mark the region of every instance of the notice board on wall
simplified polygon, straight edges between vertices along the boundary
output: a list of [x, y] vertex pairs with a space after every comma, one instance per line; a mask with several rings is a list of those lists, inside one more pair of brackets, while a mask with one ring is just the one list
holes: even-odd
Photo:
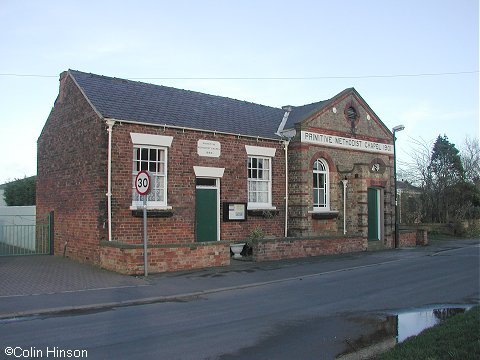
[[247, 219], [247, 205], [246, 203], [234, 202], [224, 202], [223, 205], [223, 220], [226, 221], [246, 221]]

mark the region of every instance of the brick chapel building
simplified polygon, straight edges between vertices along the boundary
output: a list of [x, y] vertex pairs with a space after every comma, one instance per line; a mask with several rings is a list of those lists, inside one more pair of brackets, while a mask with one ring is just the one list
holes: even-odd
[[150, 175], [152, 191], [148, 194], [148, 265], [151, 272], [157, 272], [225, 265], [230, 264], [230, 244], [246, 242], [254, 229], [261, 229], [264, 237], [252, 243], [254, 261], [394, 247], [393, 135], [354, 88], [347, 89], [328, 100], [302, 106], [271, 107], [212, 95], [68, 70], [61, 74], [59, 94], [38, 140], [37, 213], [54, 212], [54, 252], [123, 273], [134, 274], [143, 272], [143, 203], [135, 188], [135, 179], [139, 171], [147, 170]]

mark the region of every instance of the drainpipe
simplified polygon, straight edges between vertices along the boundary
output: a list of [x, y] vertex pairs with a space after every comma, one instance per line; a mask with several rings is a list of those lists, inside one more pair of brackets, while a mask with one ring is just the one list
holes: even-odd
[[281, 122], [277, 130], [276, 134], [282, 138], [287, 140], [283, 141], [285, 149], [285, 223], [284, 236], [287, 237], [288, 235], [288, 207], [289, 203], [288, 188], [288, 147], [291, 139], [295, 134], [290, 132], [284, 129], [290, 113], [294, 107], [288, 105], [281, 107], [285, 112]]
[[284, 236], [287, 237], [288, 235], [288, 208], [289, 204], [288, 185], [288, 148], [290, 141], [285, 139], [284, 143], [285, 149], [285, 231]]
[[107, 192], [106, 197], [107, 195], [107, 200], [108, 232], [108, 241], [112, 241], [112, 217], [111, 198], [112, 194], [111, 187], [111, 157], [112, 139], [112, 135], [113, 127], [116, 121], [107, 118], [106, 123], [108, 127], [107, 132], [108, 130], [108, 167]]
[[345, 178], [346, 179], [342, 180], [341, 181], [343, 185], [343, 192], [344, 204], [343, 208], [344, 212], [343, 217], [343, 231], [344, 235], [347, 233], [346, 228], [346, 192], [348, 180]]

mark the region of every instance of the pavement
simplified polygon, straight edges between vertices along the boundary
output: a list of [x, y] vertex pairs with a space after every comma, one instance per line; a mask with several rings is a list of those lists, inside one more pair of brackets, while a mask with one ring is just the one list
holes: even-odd
[[52, 314], [92, 312], [100, 309], [162, 302], [181, 301], [211, 293], [258, 286], [342, 271], [349, 271], [359, 268], [407, 260], [429, 256], [470, 246], [473, 251], [479, 251], [480, 239], [462, 240], [433, 241], [426, 247], [395, 249], [373, 252], [366, 252], [256, 263], [258, 262], [232, 260], [230, 266], [157, 274], [151, 274], [147, 277], [121, 275], [91, 265], [78, 263], [66, 258], [54, 256], [32, 256], [0, 257], [0, 320], [5, 321], [22, 317]]

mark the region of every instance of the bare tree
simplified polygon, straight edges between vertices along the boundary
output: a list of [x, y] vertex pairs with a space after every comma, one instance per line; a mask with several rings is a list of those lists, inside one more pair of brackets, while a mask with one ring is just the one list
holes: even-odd
[[478, 140], [467, 138], [460, 154], [453, 144], [449, 142], [446, 136], [440, 136], [434, 141], [427, 141], [421, 138], [417, 139], [410, 138], [411, 147], [408, 151], [409, 161], [399, 162], [399, 176], [422, 190], [412, 207], [421, 214], [421, 222], [459, 222], [466, 219], [478, 218], [480, 213], [480, 148]]
[[432, 191], [432, 176], [430, 167], [431, 153], [433, 145], [433, 140], [429, 141], [422, 138], [416, 139], [411, 137], [409, 139], [410, 149], [406, 152], [410, 160], [399, 162], [399, 170], [400, 178], [421, 189], [421, 194], [415, 198], [415, 219], [419, 219], [421, 221], [432, 221], [433, 196]]
[[465, 139], [464, 145], [461, 151], [461, 158], [465, 172], [465, 179], [470, 182], [480, 187], [480, 146], [478, 138], [471, 138], [467, 136]]
[[428, 141], [420, 137], [417, 139], [409, 137], [410, 149], [406, 152], [409, 158], [409, 161], [399, 161], [399, 172], [402, 176], [399, 178], [404, 178], [417, 187], [424, 188], [430, 176], [428, 168], [430, 162], [431, 152], [433, 145], [433, 140]]

